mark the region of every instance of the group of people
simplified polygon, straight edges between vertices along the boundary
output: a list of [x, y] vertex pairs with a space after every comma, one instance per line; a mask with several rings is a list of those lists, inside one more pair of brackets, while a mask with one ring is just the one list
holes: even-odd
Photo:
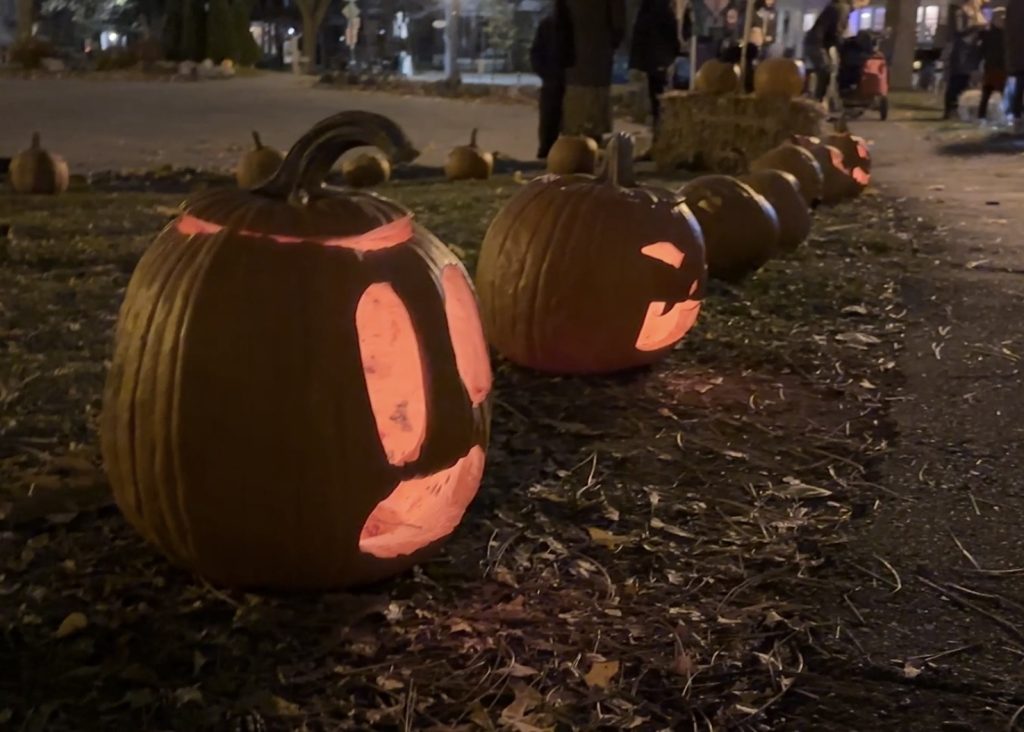
[[[618, 47], [624, 37], [624, 9], [609, 11], [605, 4], [622, 5], [622, 0], [589, 0], [594, 4], [585, 6], [565, 0], [553, 0], [551, 11], [543, 18], [537, 29], [530, 52], [532, 69], [541, 79], [539, 141], [538, 157], [544, 158], [560, 133], [567, 88], [567, 69], [591, 64], [590, 58], [611, 56], [604, 53]], [[669, 75], [693, 33], [693, 3], [689, 0], [642, 0], [634, 20], [629, 55], [629, 67], [646, 75], [649, 99], [655, 131], [660, 117], [660, 97], [669, 85]], [[775, 40], [775, 0], [754, 0], [753, 20], [744, 53], [742, 25], [748, 0], [723, 0], [713, 9], [704, 5], [712, 17], [701, 19], [713, 47], [711, 52], [723, 61], [738, 63], [745, 61], [750, 71], [763, 50]], [[602, 40], [613, 45], [611, 49], [577, 48], [574, 23], [595, 23], [595, 16], [604, 16], [608, 28]], [[746, 73], [747, 84], [752, 84], [753, 73]], [[574, 18], [573, 7], [585, 9]], [[589, 39], [591, 34], [579, 34]]]
[[951, 8], [948, 21], [949, 39], [947, 50], [948, 75], [945, 96], [944, 118], [950, 118], [956, 113], [960, 97], [970, 85], [972, 76], [981, 71], [981, 97], [978, 113], [980, 119], [987, 119], [990, 99], [995, 92], [1003, 92], [1011, 79], [1013, 90], [1010, 107], [1016, 131], [1024, 133], [1024, 0], [1007, 0], [1005, 8], [994, 8], [989, 20], [983, 11], [985, 0], [960, 0]]

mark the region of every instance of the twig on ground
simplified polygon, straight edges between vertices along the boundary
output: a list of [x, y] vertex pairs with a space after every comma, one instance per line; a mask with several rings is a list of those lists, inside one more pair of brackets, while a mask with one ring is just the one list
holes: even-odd
[[956, 591], [940, 585], [920, 575], [916, 575], [919, 580], [948, 597], [953, 602], [983, 615], [993, 621], [1020, 641], [1024, 641], [1024, 632], [1008, 620], [992, 612], [961, 596]]
[[872, 555], [889, 570], [895, 579], [895, 587], [892, 594], [899, 592], [902, 588], [902, 581], [900, 575], [892, 565], [892, 564], [877, 554]]
[[951, 529], [949, 532], [951, 537], [958, 548], [974, 567], [975, 569], [980, 570], [982, 569], [980, 565], [972, 555], [966, 549]]

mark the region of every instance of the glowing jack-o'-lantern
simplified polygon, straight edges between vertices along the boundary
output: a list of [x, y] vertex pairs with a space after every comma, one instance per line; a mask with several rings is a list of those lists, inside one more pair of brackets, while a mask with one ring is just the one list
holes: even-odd
[[404, 133], [386, 118], [363, 112], [346, 112], [321, 122], [297, 142], [274, 177], [252, 191], [217, 190], [194, 197], [147, 251], [133, 275], [121, 310], [101, 427], [104, 460], [116, 501], [130, 523], [169, 557], [216, 582], [232, 586], [295, 589], [339, 587], [369, 581], [397, 572], [430, 554], [456, 528], [481, 481], [488, 428], [491, 372], [472, 285], [459, 261], [403, 208], [374, 194], [327, 188], [322, 181], [339, 155], [357, 145], [375, 145], [397, 161], [416, 157]]
[[798, 135], [792, 135], [793, 143], [807, 150], [814, 156], [822, 170], [824, 179], [822, 202], [829, 205], [837, 203], [847, 198], [857, 197], [866, 185], [866, 181], [862, 183], [865, 173], [861, 170], [851, 171], [845, 165], [842, 152], [836, 147], [824, 144], [818, 137]]
[[481, 247], [476, 279], [489, 340], [509, 361], [549, 373], [603, 373], [645, 365], [660, 358], [687, 333], [697, 319], [706, 279], [702, 234], [692, 214], [670, 192], [637, 186], [632, 177], [632, 138], [620, 133], [609, 143], [601, 176], [545, 176], [528, 183], [493, 219]]
[[867, 143], [862, 137], [845, 132], [832, 134], [826, 137], [824, 142], [840, 150], [845, 168], [850, 171], [850, 174], [861, 187], [866, 187], [870, 182], [871, 158]]

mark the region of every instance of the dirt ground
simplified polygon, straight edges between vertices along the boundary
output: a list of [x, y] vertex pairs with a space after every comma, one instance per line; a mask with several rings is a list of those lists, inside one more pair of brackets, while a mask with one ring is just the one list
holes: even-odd
[[[963, 152], [977, 137], [905, 117], [857, 129], [874, 141], [876, 189], [854, 202], [818, 212], [811, 241], [738, 287], [713, 286], [696, 329], [670, 357], [653, 369], [606, 379], [550, 379], [498, 363], [492, 443], [482, 492], [442, 557], [405, 576], [357, 592], [295, 597], [223, 591], [170, 567], [129, 529], [110, 502], [96, 447], [95, 426], [117, 304], [136, 260], [188, 189], [220, 180], [98, 178], [59, 200], [0, 198], [0, 551], [0, 724], [26, 730], [669, 730], [1024, 730], [1024, 561], [1019, 530], [1022, 502], [1018, 316], [1024, 284], [1020, 282], [1020, 156]], [[406, 204], [472, 268], [485, 225], [519, 183], [504, 175], [490, 184], [453, 186], [426, 178], [392, 184], [384, 191]]]

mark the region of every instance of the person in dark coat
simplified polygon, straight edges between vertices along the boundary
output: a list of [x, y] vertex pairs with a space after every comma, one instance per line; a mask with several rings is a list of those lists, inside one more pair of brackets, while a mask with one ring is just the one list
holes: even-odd
[[998, 8], [993, 11], [990, 26], [981, 32], [981, 53], [983, 68], [982, 90], [978, 113], [979, 120], [987, 119], [988, 106], [992, 94], [996, 91], [1002, 92], [1006, 85], [1007, 77], [1004, 32], [1005, 10]]
[[539, 99], [539, 139], [538, 158], [545, 159], [561, 131], [566, 80], [566, 70], [575, 63], [574, 41], [571, 20], [565, 0], [555, 0], [553, 9], [543, 18], [538, 26], [530, 51], [531, 67], [542, 81]]
[[673, 64], [681, 51], [679, 22], [671, 0], [642, 0], [634, 25], [629, 58], [630, 68], [644, 72], [647, 76], [649, 95], [653, 118], [653, 129], [657, 131], [660, 112], [660, 97], [668, 84], [668, 70]]
[[943, 119], [950, 119], [955, 115], [960, 95], [969, 87], [971, 74], [976, 71], [980, 62], [980, 33], [986, 21], [981, 13], [981, 0], [964, 0], [951, 6], [949, 13], [949, 32], [950, 36], [948, 61], [949, 69], [945, 97], [945, 106]]
[[816, 78], [814, 96], [819, 102], [824, 100], [829, 88], [832, 75], [835, 71], [830, 52], [838, 48], [847, 28], [850, 5], [840, 0], [831, 0], [818, 16], [810, 30], [806, 34], [804, 40], [804, 55], [808, 66], [814, 71]]

